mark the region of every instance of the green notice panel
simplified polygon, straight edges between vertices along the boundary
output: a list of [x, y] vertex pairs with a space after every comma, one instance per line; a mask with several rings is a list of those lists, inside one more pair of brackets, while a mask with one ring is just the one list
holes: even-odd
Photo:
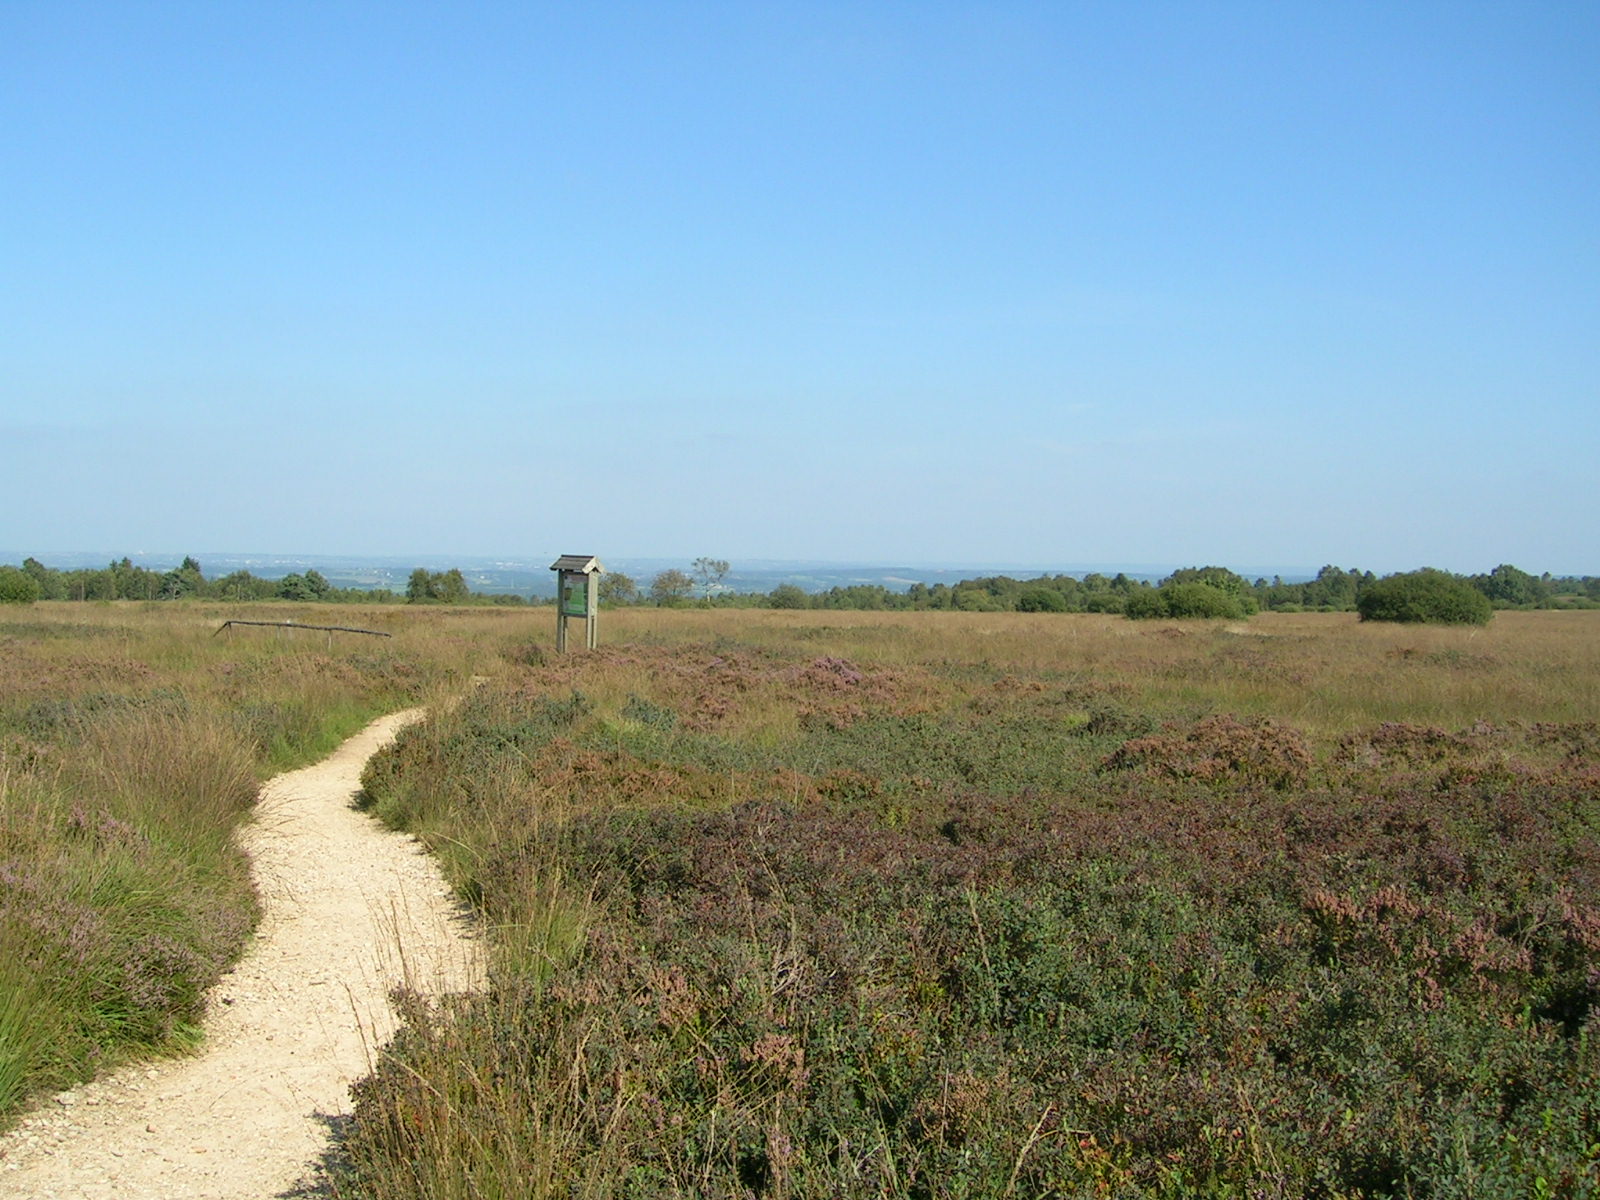
[[562, 606], [562, 611], [568, 616], [589, 616], [589, 579], [581, 574], [569, 574], [565, 576], [566, 588], [566, 601]]

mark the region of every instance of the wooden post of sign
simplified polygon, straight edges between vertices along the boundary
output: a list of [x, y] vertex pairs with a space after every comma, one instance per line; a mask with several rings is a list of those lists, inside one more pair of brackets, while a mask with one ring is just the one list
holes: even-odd
[[562, 555], [549, 568], [557, 573], [557, 630], [556, 647], [558, 652], [565, 653], [567, 648], [568, 622], [570, 617], [580, 617], [584, 619], [586, 648], [593, 650], [598, 646], [598, 578], [605, 570], [596, 557], [584, 555]]

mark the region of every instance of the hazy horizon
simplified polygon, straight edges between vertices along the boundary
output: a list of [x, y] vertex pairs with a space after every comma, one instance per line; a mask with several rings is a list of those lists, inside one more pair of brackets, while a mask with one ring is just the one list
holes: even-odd
[[[454, 555], [446, 553], [346, 554], [249, 550], [126, 551], [82, 550], [0, 550], [0, 564], [18, 565], [29, 556], [54, 569], [98, 568], [124, 557], [151, 569], [171, 569], [189, 555], [197, 559], [209, 579], [233, 570], [260, 567], [252, 572], [269, 577], [309, 566], [383, 567], [392, 570], [502, 567], [521, 571], [546, 569], [561, 552], [594, 552], [610, 570], [653, 572], [673, 566], [686, 570], [699, 555], [621, 554], [570, 547], [563, 550], [529, 554]], [[1186, 567], [1222, 566], [1252, 580], [1280, 576], [1287, 581], [1313, 578], [1323, 565], [1373, 572], [1379, 576], [1431, 566], [1464, 575], [1483, 574], [1510, 560], [1502, 559], [1463, 569], [1435, 561], [1376, 566], [1362, 561], [1319, 563], [1239, 563], [1201, 556], [1173, 562], [1127, 560], [1088, 561], [1069, 558], [1014, 561], [958, 561], [752, 558], [731, 560], [732, 575], [793, 575], [809, 568], [836, 574], [862, 570], [884, 578], [898, 569], [921, 576], [965, 573], [966, 577], [988, 574], [1096, 573], [1154, 579]], [[1556, 577], [1584, 577], [1600, 574], [1596, 568], [1565, 570], [1532, 563], [1510, 563], [1535, 575], [1547, 573]]]

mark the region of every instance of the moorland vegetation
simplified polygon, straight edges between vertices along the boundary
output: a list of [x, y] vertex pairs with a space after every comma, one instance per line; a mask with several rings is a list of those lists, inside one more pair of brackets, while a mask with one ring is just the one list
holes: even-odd
[[1600, 1144], [1600, 619], [1587, 612], [1503, 612], [1489, 627], [1360, 622], [1354, 614], [1262, 614], [1248, 621], [1127, 621], [1110, 614], [616, 609], [600, 652], [549, 657], [543, 621], [519, 610], [425, 605], [362, 612], [391, 642], [262, 629], [213, 636], [224, 618], [313, 611], [188, 601], [0, 609], [0, 1112], [128, 1057], [192, 1045], [206, 987], [238, 951], [255, 915], [249, 880], [229, 837], [263, 774], [316, 756], [379, 709], [433, 700], [433, 715], [369, 766], [365, 803], [430, 846], [486, 922], [493, 964], [484, 992], [432, 1004], [405, 996], [406, 1024], [357, 1089], [344, 1190], [362, 1196], [1268, 1195], [1493, 1197], [1595, 1195]]
[[435, 1005], [409, 1000], [407, 1026], [358, 1089], [348, 1186], [362, 1196], [1155, 1196], [1502, 1197], [1596, 1195], [1600, 1153], [1600, 630], [1592, 613], [1508, 613], [1487, 628], [1365, 623], [1340, 615], [1264, 615], [1246, 625], [1005, 614], [744, 613], [619, 611], [600, 652], [524, 662], [409, 732], [371, 763], [364, 782], [374, 812], [430, 844], [491, 930], [493, 963], [486, 991]]
[[[404, 640], [352, 639], [350, 645], [288, 629], [216, 637], [222, 616], [265, 615], [249, 608], [126, 602], [91, 606], [56, 604], [0, 611], [0, 1115], [1, 1126], [28, 1097], [78, 1082], [131, 1056], [171, 1052], [193, 1045], [206, 990], [239, 952], [257, 917], [254, 886], [230, 834], [249, 815], [263, 776], [318, 758], [375, 715], [463, 688], [469, 675], [498, 657], [492, 611], [457, 615], [431, 611], [408, 613]], [[375, 609], [366, 618], [375, 625], [395, 616]], [[273, 616], [300, 616], [306, 610], [277, 607]]]

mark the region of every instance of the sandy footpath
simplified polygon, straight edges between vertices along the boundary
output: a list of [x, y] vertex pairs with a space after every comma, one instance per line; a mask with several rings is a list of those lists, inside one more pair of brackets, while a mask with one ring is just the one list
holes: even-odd
[[264, 905], [264, 919], [243, 960], [211, 993], [201, 1053], [191, 1058], [139, 1065], [50, 1099], [0, 1141], [0, 1197], [39, 1198], [258, 1200], [297, 1192], [330, 1142], [330, 1128], [349, 1108], [348, 1085], [366, 1073], [369, 1055], [394, 1029], [387, 993], [403, 976], [430, 990], [472, 987], [480, 970], [477, 943], [431, 859], [408, 836], [391, 832], [350, 806], [366, 759], [421, 711], [415, 710], [383, 717], [317, 765], [276, 777], [266, 785], [255, 818], [243, 833]]

